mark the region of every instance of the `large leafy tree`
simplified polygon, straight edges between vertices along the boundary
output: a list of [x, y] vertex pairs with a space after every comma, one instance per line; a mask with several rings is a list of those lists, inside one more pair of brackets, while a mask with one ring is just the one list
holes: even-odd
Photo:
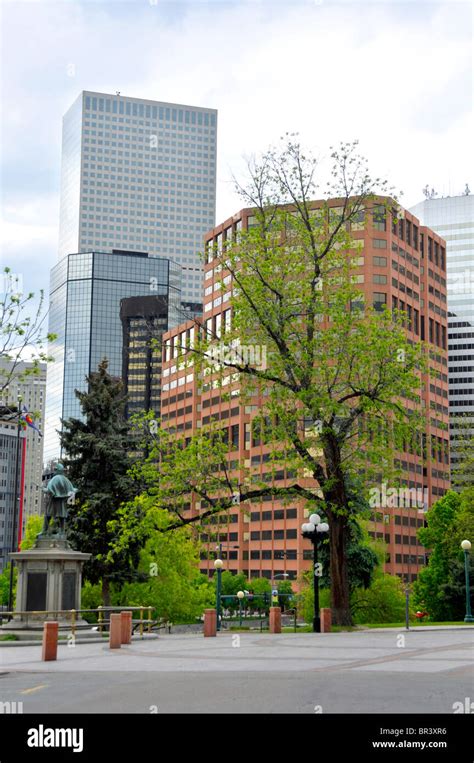
[[85, 575], [93, 584], [101, 580], [104, 605], [110, 604], [110, 582], [118, 583], [135, 578], [139, 560], [139, 552], [143, 544], [129, 534], [112, 560], [109, 553], [117, 540], [113, 523], [123, 502], [131, 499], [137, 492], [136, 480], [128, 473], [133, 464], [128, 424], [124, 417], [125, 399], [122, 382], [110, 376], [107, 370], [108, 362], [104, 359], [99, 365], [98, 370], [87, 377], [87, 392], [76, 391], [85, 420], [72, 418], [63, 421], [61, 442], [65, 455], [64, 463], [69, 477], [78, 490], [74, 505], [70, 509], [68, 524], [68, 534], [74, 546], [84, 552], [93, 554], [90, 560], [85, 566]]
[[[238, 386], [241, 404], [251, 403], [259, 409], [252, 424], [270, 451], [269, 472], [284, 469], [296, 476], [283, 482], [265, 479], [240, 464], [238, 472], [229, 467], [225, 434], [214, 425], [187, 439], [157, 431], [151, 457], [158, 475], [153, 482], [155, 505], [169, 510], [169, 530], [190, 523], [198, 524], [240, 502], [242, 507], [269, 492], [281, 498], [298, 498], [329, 520], [331, 603], [336, 623], [351, 623], [347, 548], [353, 497], [348, 486], [364, 472], [366, 484], [383, 480], [396, 484], [395, 453], [421, 437], [420, 390], [424, 355], [421, 346], [407, 341], [404, 314], [374, 308], [365, 302], [354, 276], [360, 249], [353, 232], [383, 218], [388, 226], [397, 213], [394, 200], [378, 195], [389, 192], [385, 183], [371, 177], [355, 145], [345, 145], [332, 153], [333, 169], [324, 200], [316, 205], [310, 200], [321, 196], [317, 165], [290, 136], [280, 152], [271, 151], [249, 167], [249, 183], [240, 190], [253, 215], [249, 229], [240, 231], [215, 257], [220, 258], [223, 291], [230, 275], [233, 286], [231, 299], [232, 323], [219, 332], [206, 322], [193, 346], [182, 347], [183, 359], [204, 375], [206, 383], [225, 391]], [[243, 345], [266, 349], [267, 366], [248, 362], [238, 347]], [[234, 348], [233, 357], [213, 352], [223, 342]], [[199, 511], [188, 511], [191, 492], [201, 502]]]

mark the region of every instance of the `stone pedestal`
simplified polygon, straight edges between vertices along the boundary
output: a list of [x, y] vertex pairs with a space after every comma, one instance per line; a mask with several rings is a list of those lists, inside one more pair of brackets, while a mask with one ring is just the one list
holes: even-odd
[[[16, 563], [18, 574], [15, 614], [13, 620], [3, 626], [7, 630], [42, 628], [45, 620], [52, 620], [65, 624], [71, 621], [70, 613], [61, 613], [61, 610], [79, 610], [81, 606], [81, 585], [83, 565], [92, 555], [72, 550], [65, 539], [52, 537], [37, 538], [35, 547], [29, 550], [11, 553], [10, 558]], [[81, 618], [77, 617], [76, 624], [87, 624]], [[49, 610], [49, 615], [40, 613]]]

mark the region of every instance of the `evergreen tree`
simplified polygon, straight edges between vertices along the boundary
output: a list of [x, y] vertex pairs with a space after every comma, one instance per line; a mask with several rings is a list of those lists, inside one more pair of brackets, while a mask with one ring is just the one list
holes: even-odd
[[61, 444], [66, 455], [64, 462], [69, 478], [78, 489], [74, 505], [70, 507], [68, 526], [68, 536], [73, 546], [84, 552], [92, 554], [84, 569], [84, 576], [93, 583], [102, 582], [103, 605], [110, 604], [110, 582], [120, 583], [136, 579], [141, 542], [131, 534], [117, 551], [117, 525], [113, 523], [123, 502], [131, 499], [136, 493], [136, 486], [129, 471], [134, 461], [130, 453], [130, 441], [128, 424], [124, 417], [125, 397], [121, 380], [111, 377], [107, 370], [109, 362], [105, 359], [98, 365], [98, 371], [87, 376], [88, 392], [76, 391], [84, 417], [84, 421], [72, 418], [62, 422]]

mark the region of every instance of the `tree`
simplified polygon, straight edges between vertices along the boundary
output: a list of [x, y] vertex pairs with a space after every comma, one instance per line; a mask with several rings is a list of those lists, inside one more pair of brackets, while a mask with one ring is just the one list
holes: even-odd
[[463, 539], [474, 537], [474, 490], [471, 488], [460, 494], [450, 491], [434, 504], [426, 516], [427, 527], [418, 529], [418, 536], [421, 542], [430, 552], [427, 566], [421, 570], [414, 584], [414, 597], [417, 605], [426, 609], [432, 620], [460, 620], [465, 611], [465, 602], [464, 559], [460, 544]]
[[[350, 512], [348, 517], [346, 543], [347, 573], [349, 588], [351, 593], [359, 588], [366, 589], [372, 584], [375, 572], [382, 562], [383, 551], [377, 552], [374, 542], [369, 536], [367, 531], [363, 525], [364, 519], [370, 517], [370, 507], [368, 502], [364, 499], [362, 486], [354, 480], [348, 487], [348, 495], [350, 496], [349, 507]], [[331, 582], [330, 571], [330, 549], [329, 542], [325, 541], [321, 545], [318, 557], [322, 565], [322, 574], [320, 580], [322, 587], [330, 587]]]
[[215, 606], [215, 585], [199, 572], [198, 564], [199, 556], [199, 545], [190, 536], [190, 530], [185, 528], [174, 533], [155, 533], [150, 539], [140, 555], [139, 571], [144, 582], [126, 582], [118, 589], [115, 585], [112, 594], [113, 605], [143, 606], [153, 606], [158, 617], [162, 617], [169, 622], [189, 622], [201, 615], [206, 606]]
[[399, 577], [377, 572], [370, 586], [364, 590], [360, 588], [353, 591], [351, 597], [351, 606], [355, 623], [361, 624], [368, 623], [393, 623], [404, 621], [406, 612], [406, 601], [403, 583]]
[[[220, 260], [223, 290], [227, 272], [234, 286], [231, 298], [232, 323], [220, 330], [205, 322], [194, 345], [182, 347], [178, 362], [193, 364], [196, 373], [206, 374], [206, 383], [229, 390], [237, 372], [240, 404], [254, 403], [260, 408], [253, 420], [254, 433], [268, 446], [271, 483], [239, 463], [240, 473], [228, 465], [226, 438], [216, 423], [187, 438], [159, 430], [152, 448], [151, 462], [159, 475], [152, 482], [156, 505], [169, 510], [169, 531], [186, 524], [200, 525], [237, 504], [251, 503], [268, 492], [279, 498], [304, 500], [307, 507], [325, 516], [330, 524], [330, 554], [331, 606], [336, 624], [351, 623], [347, 548], [351, 510], [350, 484], [363, 472], [366, 483], [397, 479], [394, 452], [419, 441], [424, 424], [420, 403], [421, 374], [426, 366], [424, 348], [406, 339], [407, 314], [366, 305], [354, 274], [360, 248], [352, 233], [371, 219], [387, 224], [397, 219], [398, 206], [379, 179], [372, 180], [354, 145], [345, 144], [331, 154], [334, 164], [326, 198], [317, 204], [310, 200], [319, 194], [315, 161], [306, 157], [297, 141], [290, 137], [280, 152], [272, 151], [249, 166], [250, 181], [240, 190], [253, 215], [248, 228], [226, 243], [225, 250], [206, 253]], [[251, 363], [238, 348], [244, 346], [265, 350], [267, 364]], [[277, 482], [275, 474], [283, 468], [296, 477]], [[200, 501], [200, 511], [187, 511], [192, 494]], [[233, 353], [221, 353], [223, 342]]]
[[[124, 396], [122, 382], [110, 376], [107, 370], [108, 363], [105, 359], [99, 364], [98, 371], [87, 376], [88, 392], [75, 391], [81, 405], [84, 421], [72, 418], [62, 422], [61, 444], [66, 455], [64, 462], [69, 477], [78, 490], [75, 504], [71, 507], [68, 522], [68, 533], [73, 545], [84, 552], [92, 554], [84, 569], [85, 577], [93, 583], [102, 580], [103, 603], [107, 606], [110, 602], [109, 588], [112, 581], [118, 583], [135, 578], [139, 560], [139, 552], [144, 544], [129, 534], [118, 551], [116, 544], [116, 527], [113, 523], [123, 502], [131, 499], [138, 490], [133, 477], [129, 472], [133, 464], [129, 428], [124, 416]], [[139, 507], [137, 517], [139, 521]]]
[[28, 517], [25, 529], [24, 535], [21, 542], [21, 549], [22, 551], [30, 549], [35, 545], [37, 535], [41, 532], [43, 524], [43, 518], [38, 515], [32, 515]]
[[[4, 267], [0, 275], [0, 359], [4, 362], [0, 363], [0, 398], [15, 376], [18, 382], [31, 375], [38, 375], [40, 371], [40, 363], [53, 360], [44, 349], [44, 342], [54, 340], [56, 335], [50, 334], [44, 335], [44, 323], [47, 313], [43, 314], [44, 296], [43, 290], [40, 291], [39, 303], [31, 316], [30, 311], [34, 297], [34, 292], [23, 294], [22, 289], [21, 278], [8, 267]], [[21, 361], [27, 359], [31, 365], [26, 369], [20, 372], [19, 368]]]

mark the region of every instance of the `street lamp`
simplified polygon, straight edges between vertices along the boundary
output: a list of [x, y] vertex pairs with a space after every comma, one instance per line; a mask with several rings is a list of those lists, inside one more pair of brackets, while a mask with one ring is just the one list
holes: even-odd
[[469, 554], [471, 547], [471, 542], [468, 540], [463, 540], [461, 543], [461, 547], [464, 551], [465, 571], [466, 595], [466, 614], [463, 622], [474, 622], [474, 618], [471, 613], [470, 596], [469, 564]]
[[218, 557], [214, 562], [214, 567], [217, 573], [216, 598], [216, 611], [217, 619], [216, 626], [218, 632], [221, 627], [220, 613], [221, 607], [221, 578], [223, 565], [223, 561]]
[[302, 524], [301, 528], [303, 537], [308, 538], [313, 545], [313, 572], [314, 594], [314, 605], [313, 632], [321, 633], [321, 628], [319, 606], [319, 590], [318, 559], [317, 548], [319, 540], [323, 534], [329, 532], [329, 525], [325, 522], [321, 522], [321, 517], [317, 514], [312, 514], [309, 518], [309, 522]]
[[277, 604], [279, 603], [278, 600], [278, 589], [275, 587], [274, 589], [274, 581], [278, 578], [280, 577], [285, 579], [285, 578], [289, 577], [289, 573], [279, 573], [281, 574], [277, 574], [273, 575], [271, 582], [270, 607], [271, 606], [273, 605], [274, 590], [276, 592], [275, 595], [277, 598]]
[[242, 625], [242, 601], [245, 595], [243, 591], [242, 592], [241, 590], [237, 592], [237, 597], [239, 601], [239, 606], [240, 624], [240, 628]]

